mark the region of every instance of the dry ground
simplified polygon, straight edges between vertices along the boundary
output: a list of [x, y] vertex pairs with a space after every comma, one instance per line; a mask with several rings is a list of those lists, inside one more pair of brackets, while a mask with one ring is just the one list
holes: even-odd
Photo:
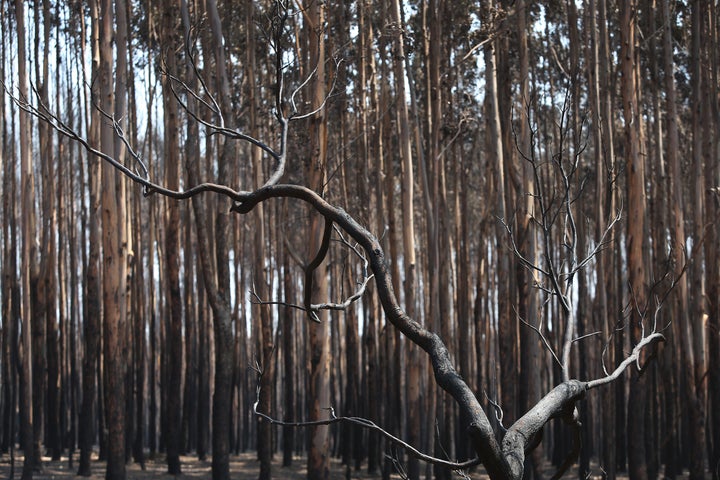
[[[145, 471], [141, 469], [139, 465], [133, 463], [127, 464], [128, 480], [148, 480], [155, 479], [174, 480], [166, 471], [168, 470], [163, 456], [147, 460]], [[43, 471], [34, 475], [34, 479], [39, 480], [82, 479], [75, 475], [77, 470], [77, 456], [73, 464], [73, 468], [69, 467], [67, 457], [63, 457], [61, 462], [53, 462], [46, 456], [43, 460]], [[231, 457], [231, 478], [237, 480], [252, 480], [257, 479], [259, 472], [259, 464], [256, 459], [256, 452], [251, 452]], [[211, 466], [210, 459], [203, 462], [192, 456], [182, 456], [181, 460], [183, 473], [176, 479], [211, 479]], [[281, 455], [277, 455], [273, 464], [273, 479], [306, 480], [305, 458], [298, 457], [291, 468], [281, 468]], [[333, 459], [331, 466], [331, 480], [360, 479], [378, 479], [380, 475], [370, 476], [364, 471], [350, 471], [350, 477], [346, 476], [346, 467], [340, 464], [339, 459]], [[11, 464], [9, 455], [1, 455], [0, 460], [0, 479], [10, 479]], [[105, 463], [95, 460], [93, 464], [93, 474], [91, 480], [104, 480]], [[22, 457], [19, 453], [15, 459], [15, 469], [14, 478], [19, 479], [22, 471]], [[401, 478], [394, 474], [392, 478]], [[472, 478], [481, 478], [479, 475]]]
[[[201, 461], [192, 456], [181, 456], [183, 474], [174, 478], [166, 473], [167, 468], [163, 456], [148, 460], [144, 471], [137, 464], [131, 463], [127, 466], [129, 480], [156, 480], [211, 479], [211, 465], [209, 460]], [[71, 469], [68, 464], [68, 458], [64, 457], [62, 461], [53, 462], [45, 456], [43, 471], [32, 476], [36, 480], [82, 479], [75, 475], [77, 470], [77, 455]], [[231, 478], [235, 480], [254, 480], [258, 478], [259, 468], [255, 452], [250, 452], [231, 457]], [[301, 457], [296, 458], [291, 468], [281, 468], [281, 455], [276, 455], [273, 465], [273, 479], [302, 480], [306, 479], [305, 459]], [[358, 479], [356, 480], [381, 478], [379, 474], [371, 476], [364, 470], [358, 471], [354, 470], [349, 471], [341, 464], [339, 459], [331, 459], [331, 480]], [[8, 454], [0, 456], [0, 479], [11, 479], [11, 464]], [[90, 480], [104, 480], [105, 463], [95, 460], [93, 464], [93, 474]], [[18, 454], [15, 459], [14, 479], [20, 479], [22, 467], [22, 456]], [[474, 472], [468, 477], [474, 480], [487, 480], [487, 476], [479, 472]], [[600, 479], [600, 470], [595, 466], [591, 479]], [[565, 478], [577, 478], [577, 470], [566, 473]], [[553, 474], [552, 467], [548, 467], [547, 478]], [[399, 480], [400, 475], [394, 474], [391, 478]], [[618, 480], [627, 479], [627, 476], [619, 476]], [[686, 473], [678, 478], [687, 479]], [[453, 476], [458, 479], [463, 478], [459, 475]]]

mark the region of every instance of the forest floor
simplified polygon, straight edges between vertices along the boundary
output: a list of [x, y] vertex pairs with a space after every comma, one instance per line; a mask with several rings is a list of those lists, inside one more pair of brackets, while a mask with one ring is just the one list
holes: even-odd
[[[167, 467], [163, 455], [147, 461], [144, 470], [137, 464], [131, 462], [127, 466], [127, 480], [149, 480], [158, 479], [173, 480], [167, 472]], [[255, 452], [249, 452], [231, 456], [230, 477], [234, 480], [256, 480], [259, 474], [259, 463]], [[58, 480], [83, 477], [76, 477], [77, 465], [77, 457], [71, 469], [66, 456], [60, 461], [51, 461], [49, 457], [43, 457], [43, 470], [33, 475], [34, 480]], [[182, 456], [181, 460], [183, 473], [175, 478], [179, 480], [188, 479], [211, 479], [211, 466], [210, 459], [203, 461], [193, 456]], [[273, 464], [273, 479], [306, 480], [306, 462], [304, 457], [296, 457], [292, 467], [286, 468], [281, 467], [282, 455], [276, 455]], [[332, 458], [330, 480], [357, 480], [381, 478], [380, 474], [369, 475], [366, 470], [347, 470], [346, 466], [342, 465], [340, 459]], [[0, 456], [0, 478], [10, 480], [21, 477], [23, 456], [18, 454], [15, 459], [14, 476], [11, 476], [12, 468], [9, 454]], [[92, 464], [93, 474], [91, 480], [104, 480], [105, 462], [98, 461], [96, 457]], [[456, 474], [453, 478], [467, 478], [474, 480], [484, 480], [488, 478], [483, 470], [472, 472], [468, 477], [462, 477]], [[565, 478], [577, 478], [577, 470], [566, 473]], [[600, 475], [591, 475], [590, 480], [601, 479]], [[548, 468], [547, 479], [555, 472]], [[401, 475], [393, 474], [391, 479], [400, 479]], [[627, 476], [617, 476], [618, 480], [627, 479]], [[678, 478], [688, 478], [686, 473]]]
[[[127, 465], [127, 480], [147, 480], [160, 479], [171, 480], [172, 478], [167, 472], [167, 465], [163, 455], [147, 460], [144, 471], [138, 464], [132, 462]], [[256, 452], [248, 452], [230, 457], [230, 477], [234, 480], [256, 480], [259, 474], [259, 465]], [[33, 474], [33, 480], [57, 480], [74, 478], [81, 479], [76, 476], [77, 468], [77, 457], [71, 469], [68, 463], [68, 457], [63, 457], [62, 461], [51, 461], [49, 457], [43, 457], [43, 471]], [[204, 462], [193, 456], [181, 456], [182, 474], [174, 478], [181, 479], [211, 479], [211, 466], [210, 457]], [[281, 467], [282, 455], [276, 455], [273, 464], [273, 479], [306, 480], [306, 461], [304, 457], [296, 457], [292, 467], [286, 468]], [[381, 478], [379, 474], [369, 475], [366, 470], [351, 470], [348, 475], [347, 468], [341, 464], [340, 459], [332, 458], [330, 480], [360, 479], [374, 479]], [[10, 455], [1, 455], [0, 460], [0, 479], [12, 479]], [[94, 480], [104, 479], [105, 462], [98, 461], [95, 456], [92, 466], [93, 475], [87, 478]], [[23, 456], [18, 453], [15, 459], [14, 478], [21, 479]], [[484, 479], [488, 477], [475, 473], [469, 478], [476, 479]], [[400, 479], [400, 475], [394, 474], [391, 478]]]

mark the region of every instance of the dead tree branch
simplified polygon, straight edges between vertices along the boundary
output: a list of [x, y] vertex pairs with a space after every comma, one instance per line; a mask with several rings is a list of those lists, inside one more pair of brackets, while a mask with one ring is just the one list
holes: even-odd
[[368, 419], [357, 417], [337, 416], [333, 408], [328, 406], [329, 418], [324, 420], [297, 422], [287, 422], [274, 418], [267, 414], [258, 410], [258, 400], [253, 404], [253, 411], [255, 415], [275, 425], [291, 427], [305, 427], [325, 425], [331, 425], [337, 423], [346, 423], [358, 426], [365, 429], [376, 432], [388, 440], [393, 444], [405, 450], [407, 453], [420, 460], [431, 464], [445, 467], [455, 471], [467, 469], [480, 464], [481, 462], [478, 458], [463, 462], [454, 462], [422, 453], [412, 445], [393, 435], [389, 432]]
[[[569, 379], [569, 353], [574, 337], [574, 321], [570, 290], [575, 275], [589, 260], [577, 261], [577, 234], [573, 212], [574, 195], [570, 192], [570, 179], [577, 171], [577, 159], [567, 164], [559, 157], [553, 165], [560, 170], [564, 191], [559, 201], [544, 191], [540, 176], [540, 165], [533, 157], [525, 158], [533, 164], [540, 215], [535, 219], [545, 240], [544, 265], [536, 265], [525, 259], [525, 266], [545, 276], [550, 285], [546, 289], [557, 297], [568, 319], [561, 361], [564, 380], [510, 427], [500, 443], [485, 411], [474, 392], [458, 372], [446, 346], [439, 336], [408, 315], [402, 308], [394, 290], [390, 270], [380, 241], [344, 209], [331, 203], [319, 193], [304, 186], [280, 183], [287, 158], [287, 133], [290, 119], [303, 117], [297, 114], [294, 97], [307, 82], [303, 82], [290, 96], [292, 114], [286, 115], [283, 72], [280, 55], [276, 55], [277, 94], [276, 119], [282, 132], [275, 149], [244, 133], [226, 128], [217, 104], [209, 94], [193, 92], [182, 82], [172, 77], [173, 82], [220, 117], [215, 125], [186, 110], [191, 119], [200, 123], [212, 133], [259, 147], [277, 163], [265, 184], [251, 191], [239, 191], [225, 185], [200, 183], [184, 191], [171, 189], [153, 181], [145, 163], [129, 142], [119, 120], [104, 112], [104, 117], [111, 122], [117, 136], [128, 148], [129, 156], [136, 168], [131, 168], [97, 148], [44, 105], [37, 94], [33, 103], [16, 95], [3, 83], [3, 87], [18, 107], [50, 126], [60, 134], [77, 142], [90, 154], [96, 156], [142, 187], [146, 196], [154, 193], [178, 200], [192, 198], [204, 192], [212, 192], [232, 200], [231, 212], [243, 215], [252, 212], [256, 206], [274, 199], [289, 199], [306, 204], [325, 220], [325, 228], [320, 248], [311, 262], [305, 266], [305, 296], [302, 309], [317, 322], [317, 310], [346, 308], [361, 296], [369, 280], [373, 278], [386, 321], [427, 354], [432, 366], [435, 382], [456, 401], [461, 418], [467, 419], [466, 429], [477, 458], [461, 464], [426, 455], [368, 420], [357, 417], [338, 417], [331, 411], [330, 418], [314, 422], [281, 422], [254, 407], [255, 414], [272, 424], [301, 427], [344, 422], [375, 431], [421, 460], [457, 470], [482, 463], [492, 480], [518, 480], [522, 479], [525, 456], [538, 444], [543, 427], [552, 419], [560, 418], [577, 426], [576, 405], [590, 389], [612, 382], [640, 358], [640, 353], [662, 339], [662, 334], [653, 331], [634, 347], [633, 352], [606, 377], [588, 382]], [[364, 279], [358, 291], [342, 303], [311, 304], [312, 274], [327, 256], [333, 230], [363, 260]], [[558, 217], [562, 219], [566, 260], [563, 265], [553, 264], [550, 247], [551, 231]], [[588, 257], [595, 255], [604, 243], [604, 234]], [[512, 230], [508, 228], [513, 251], [520, 253], [512, 237]], [[176, 93], [177, 100], [183, 105], [181, 93]], [[617, 220], [608, 223], [609, 230]]]

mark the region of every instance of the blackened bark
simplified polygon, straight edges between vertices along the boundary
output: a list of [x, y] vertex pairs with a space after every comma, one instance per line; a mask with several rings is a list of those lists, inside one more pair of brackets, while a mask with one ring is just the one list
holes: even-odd
[[[297, 394], [294, 379], [294, 372], [298, 364], [295, 346], [295, 334], [293, 309], [287, 308], [282, 311], [283, 369], [283, 403], [284, 421], [289, 422], [295, 421], [295, 413], [296, 405], [295, 398]], [[283, 438], [283, 468], [292, 466], [295, 438], [295, 427], [284, 427], [282, 432]], [[283, 274], [284, 290], [286, 297], [295, 290], [290, 269], [289, 254], [283, 250]], [[291, 297], [286, 300], [292, 301]]]
[[[182, 337], [183, 311], [180, 281], [180, 218], [179, 203], [170, 201], [166, 206], [164, 263], [168, 292], [168, 302], [169, 314], [167, 318], [166, 340], [168, 377], [164, 427], [164, 436], [167, 447], [167, 459], [168, 473], [172, 475], [181, 474], [180, 453], [182, 446], [182, 370], [183, 366]], [[179, 169], [180, 159], [179, 150], [178, 105], [172, 92], [169, 78], [165, 75], [162, 87], [164, 120], [164, 153], [167, 184], [174, 189], [179, 187]], [[178, 25], [179, 12], [175, 4], [168, 2], [163, 5], [161, 35], [163, 42], [169, 45], [179, 44]], [[177, 58], [172, 52], [165, 55], [168, 70], [172, 72], [177, 69]]]
[[[96, 384], [100, 343], [101, 300], [100, 269], [100, 243], [101, 239], [100, 226], [100, 160], [92, 155], [88, 158], [89, 192], [89, 206], [88, 257], [84, 280], [86, 293], [84, 307], [83, 336], [85, 344], [82, 371], [83, 387], [82, 402], [79, 421], [79, 441], [80, 453], [78, 475], [91, 476], [91, 459], [92, 449], [96, 436], [96, 403], [97, 399]], [[91, 2], [91, 9], [93, 45], [93, 72], [97, 72], [99, 59], [97, 39], [99, 34], [98, 15], [98, 2]], [[90, 133], [91, 141], [99, 142], [99, 112], [93, 115]]]

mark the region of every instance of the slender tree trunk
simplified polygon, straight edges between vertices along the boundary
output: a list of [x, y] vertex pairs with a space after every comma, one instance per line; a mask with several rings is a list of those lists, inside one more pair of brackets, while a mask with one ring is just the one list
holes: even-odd
[[[598, 70], [599, 108], [602, 133], [603, 168], [598, 171], [598, 176], [602, 175], [608, 178], [608, 182], [612, 182], [614, 173], [618, 167], [615, 156], [614, 105], [615, 80], [611, 75], [611, 44], [608, 32], [608, 14], [606, 0], [597, 0], [599, 66]], [[606, 458], [608, 462], [604, 466], [611, 478], [615, 475], [616, 469], [624, 470], [626, 451], [626, 436], [620, 433], [625, 422], [624, 404], [625, 400], [625, 389], [618, 385], [609, 385], [607, 399], [615, 398], [613, 407], [607, 409], [605, 430], [608, 440]], [[620, 310], [616, 270], [613, 264], [620, 256], [620, 241], [614, 240], [613, 255], [602, 255], [600, 261], [603, 265], [605, 273], [603, 278], [606, 295], [607, 312], [603, 319], [605, 338], [610, 338], [610, 333], [616, 328], [616, 315]], [[603, 200], [607, 214], [614, 212], [618, 204], [619, 188], [607, 188]], [[622, 344], [623, 332], [619, 332], [609, 350], [609, 358], [613, 360], [622, 353], [622, 348], [615, 348]]]
[[[16, 397], [17, 389], [17, 351], [18, 347], [17, 328], [19, 306], [14, 295], [19, 290], [17, 278], [17, 198], [16, 174], [17, 170], [17, 162], [14, 154], [8, 147], [8, 139], [15, 137], [9, 133], [14, 130], [14, 122], [6, 123], [7, 111], [7, 97], [3, 95], [0, 100], [0, 160], [3, 189], [2, 196], [2, 215], [4, 227], [2, 233], [2, 272], [1, 276], [2, 288], [1, 292], [2, 304], [0, 314], [3, 318], [2, 345], [2, 399], [3, 403], [2, 422], [2, 452], [10, 452], [11, 468], [11, 477], [14, 473], [15, 422], [17, 407]], [[11, 42], [2, 39], [0, 57], [0, 77], [6, 78], [6, 57], [12, 50]], [[2, 20], [5, 20], [3, 11]]]
[[[258, 305], [254, 310], [260, 320], [259, 335], [256, 339], [257, 351], [261, 353], [261, 376], [258, 408], [265, 413], [270, 413], [273, 409], [274, 386], [275, 376], [273, 321], [269, 307]], [[253, 282], [255, 291], [259, 298], [266, 300], [271, 293], [266, 270], [266, 231], [264, 205], [258, 205], [254, 211], [254, 238], [255, 260], [253, 267]], [[255, 82], [256, 60], [254, 27], [255, 19], [253, 2], [249, 2], [246, 15], [246, 27], [248, 34], [247, 60], [250, 103], [249, 113], [250, 127], [250, 135], [259, 138], [259, 122], [257, 116], [257, 107], [254, 97], [257, 90]], [[273, 453], [273, 426], [265, 420], [258, 418], [257, 445], [260, 464], [260, 480], [268, 480], [272, 477], [271, 464]], [[262, 151], [257, 147], [252, 147], [252, 162], [255, 178], [254, 184], [257, 189], [264, 181]]]
[[[289, 422], [295, 421], [296, 393], [294, 372], [298, 365], [295, 344], [295, 331], [293, 309], [287, 307], [282, 314], [283, 366], [283, 403], [284, 421]], [[295, 427], [283, 427], [283, 468], [292, 466], [295, 438]], [[288, 252], [283, 249], [283, 279], [285, 296], [288, 297], [295, 289], [291, 272]], [[287, 302], [292, 302], [292, 298], [286, 298]]]
[[[712, 299], [720, 299], [720, 260], [717, 247], [720, 242], [720, 222], [708, 227], [704, 244], [707, 275], [708, 321], [708, 382], [709, 406], [720, 406], [720, 304]], [[705, 163], [705, 198], [706, 218], [720, 218], [720, 142], [711, 134], [709, 151], [710, 161]], [[710, 407], [708, 411], [709, 417], [709, 427], [712, 433], [711, 440], [712, 451], [709, 456], [709, 467], [714, 480], [720, 480], [720, 412], [717, 407]], [[710, 85], [718, 85], [718, 36], [719, 32], [717, 4], [710, 4], [710, 40], [709, 49], [711, 73], [710, 78]], [[711, 127], [717, 129], [720, 124], [720, 112], [717, 99], [710, 101]]]
[[[125, 369], [123, 347], [124, 324], [126, 311], [125, 304], [126, 253], [124, 200], [118, 172], [108, 164], [102, 167], [102, 193], [101, 197], [102, 213], [103, 277], [103, 322], [104, 398], [108, 432], [106, 480], [122, 480], [126, 477], [125, 462]], [[113, 91], [112, 41], [114, 34], [113, 24], [115, 18], [112, 1], [103, 0], [100, 6], [100, 75], [99, 100], [106, 111], [114, 111], [114, 98], [126, 95], [123, 90]], [[115, 131], [105, 122], [101, 127], [101, 147], [104, 152], [115, 152]]]
[[[44, 211], [45, 202], [38, 200], [42, 210], [39, 216], [42, 229], [35, 225], [38, 257], [33, 259], [34, 264], [30, 290], [32, 302], [31, 328], [32, 334], [32, 352], [33, 374], [32, 378], [33, 402], [33, 459], [35, 471], [42, 472], [42, 446], [45, 429], [47, 377], [46, 330], [46, 317], [49, 306], [47, 288], [49, 284], [47, 272], [47, 235], [50, 224], [46, 221], [48, 212]], [[45, 64], [49, 57], [46, 49], [39, 49], [42, 29], [40, 18], [41, 8], [32, 8], [34, 24], [33, 46], [37, 57], [42, 57]], [[47, 73], [40, 70], [40, 62], [35, 61], [35, 83], [42, 99], [47, 103], [46, 78]], [[47, 138], [46, 127], [38, 124], [38, 150], [41, 158], [46, 158], [50, 154]], [[41, 193], [45, 185], [43, 181], [48, 169], [47, 162], [39, 169], [40, 177]]]
[[[309, 401], [309, 420], [313, 421], [327, 418], [327, 408], [330, 404], [330, 332], [329, 325], [330, 317], [327, 311], [319, 312], [320, 323], [308, 323], [310, 358]], [[316, 69], [312, 91], [311, 108], [316, 109], [324, 102], [326, 93], [325, 78], [325, 34], [324, 27], [326, 15], [325, 5], [312, 2], [309, 8], [308, 17], [311, 23], [307, 29], [309, 52], [309, 65]], [[307, 185], [316, 191], [323, 191], [326, 179], [327, 157], [327, 115], [323, 109], [310, 120], [308, 152], [310, 156], [306, 173]], [[307, 479], [312, 480], [324, 480], [329, 478], [330, 455], [328, 426], [317, 426], [309, 428], [309, 441]], [[322, 262], [313, 273], [313, 280], [310, 295], [311, 301], [326, 301], [329, 290], [326, 262]], [[323, 233], [326, 227], [325, 220], [314, 215], [311, 221], [308, 243], [308, 258], [314, 258], [321, 247]]]
[[[42, 447], [43, 442], [52, 449], [57, 450], [59, 419], [58, 360], [59, 360], [56, 297], [56, 288], [57, 284], [55, 270], [57, 264], [55, 228], [57, 224], [54, 199], [57, 181], [55, 172], [52, 130], [43, 122], [38, 122], [38, 137], [40, 149], [40, 158], [46, 159], [42, 164], [42, 223], [40, 273], [38, 280], [36, 311], [32, 314], [35, 323], [33, 327], [34, 383], [34, 450], [34, 459], [37, 468], [41, 469]], [[41, 37], [45, 46], [42, 50], [42, 70], [39, 62], [35, 62], [36, 80], [41, 99], [45, 104], [49, 104], [49, 83], [53, 82], [49, 74], [50, 50], [49, 46], [51, 29], [50, 8], [48, 0], [43, 0], [41, 9], [35, 8], [36, 48]], [[42, 27], [39, 25], [42, 11]]]
[[[232, 312], [230, 306], [229, 284], [228, 223], [228, 215], [229, 207], [226, 199], [219, 199], [216, 206], [214, 245], [215, 257], [214, 270], [206, 249], [211, 248], [204, 228], [200, 223], [205, 217], [203, 211], [198, 209], [200, 199], [194, 198], [193, 203], [198, 224], [198, 243], [206, 288], [214, 316], [215, 376], [215, 388], [213, 396], [212, 421], [212, 462], [213, 480], [225, 480], [229, 478], [229, 465], [231, 417], [231, 404], [234, 346], [234, 337], [232, 333]], [[212, 55], [208, 53], [208, 57], [214, 58], [217, 83], [224, 116], [227, 122], [233, 118], [231, 106], [222, 28], [220, 18], [215, 0], [208, 0], [207, 10], [212, 36]], [[234, 155], [233, 142], [228, 139], [219, 145], [220, 157], [218, 161], [218, 182], [225, 182], [228, 177], [229, 165]], [[199, 180], [199, 170], [194, 181]]]
[[708, 88], [706, 53], [707, 43], [706, 13], [709, 3], [698, 0], [694, 0], [692, 4], [691, 25], [691, 86], [692, 114], [692, 180], [689, 180], [693, 247], [691, 251], [692, 259], [688, 270], [690, 289], [687, 335], [692, 338], [691, 348], [693, 353], [692, 364], [687, 371], [691, 394], [689, 411], [690, 415], [690, 478], [694, 480], [703, 480], [705, 473], [707, 460], [706, 435], [706, 398], [707, 394], [706, 335], [705, 317], [706, 311], [705, 272], [703, 266], [703, 249], [700, 245], [705, 234], [707, 218], [704, 214], [704, 173], [703, 164], [710, 160], [705, 150], [704, 139], [708, 125], [707, 110], [708, 98], [712, 98], [716, 93], [717, 85]]
[[[720, 305], [716, 299], [720, 299], [720, 259], [718, 255], [718, 244], [720, 244], [720, 224], [716, 221], [714, 225], [708, 226], [707, 237], [704, 242], [707, 273], [708, 325], [708, 382], [709, 428], [712, 433], [711, 440], [712, 451], [709, 456], [709, 467], [714, 480], [720, 480], [720, 410], [715, 406], [720, 405]], [[720, 143], [714, 136], [710, 136], [711, 142], [709, 154], [711, 160], [705, 163], [705, 198], [706, 218], [720, 218]], [[711, 56], [711, 85], [718, 85], [718, 32], [717, 6], [713, 4], [710, 6], [711, 34], [709, 51]], [[712, 127], [717, 129], [720, 124], [720, 110], [716, 99], [710, 103]]]
[[[185, 266], [186, 289], [184, 293], [185, 297], [185, 306], [186, 356], [187, 360], [183, 418], [183, 438], [185, 442], [184, 449], [189, 450], [196, 449], [197, 453], [201, 453], [199, 401], [200, 393], [199, 384], [207, 381], [207, 376], [200, 375], [200, 356], [202, 337], [206, 332], [200, 323], [202, 307], [199, 301], [201, 292], [190, 286], [199, 270], [194, 269], [193, 249], [198, 247], [192, 242], [192, 229], [188, 227], [192, 222], [192, 213], [189, 207], [186, 211]], [[192, 161], [197, 162], [200, 157], [200, 148], [198, 138], [198, 122], [189, 121], [186, 125], [185, 157], [188, 163]], [[189, 35], [192, 27], [189, 9], [186, 0], [180, 0], [180, 10], [185, 38]], [[190, 58], [187, 55], [185, 69], [188, 85], [193, 90], [197, 88], [199, 82], [194, 73]], [[191, 115], [197, 115], [197, 101], [188, 99], [188, 110]], [[192, 54], [198, 53], [193, 49]]]
[[[529, 52], [526, 13], [527, 3], [523, 0], [517, 4], [517, 26], [519, 42], [520, 94], [518, 101], [519, 127], [518, 147], [521, 155], [528, 157], [533, 156], [530, 134], [529, 115], [531, 106], [529, 72]], [[539, 369], [540, 351], [539, 339], [535, 331], [526, 326], [520, 326], [520, 349], [522, 353], [520, 367], [519, 404], [521, 412], [526, 412], [541, 398]], [[533, 264], [537, 261], [537, 245], [536, 236], [531, 221], [534, 209], [534, 198], [535, 190], [533, 173], [531, 164], [520, 158], [521, 165], [517, 167], [522, 174], [522, 189], [521, 196], [525, 203], [520, 207], [517, 215], [519, 243], [526, 259]], [[530, 325], [538, 325], [538, 297], [537, 292], [532, 284], [533, 280], [532, 274], [518, 262], [516, 268], [519, 301], [518, 316]], [[540, 467], [543, 457], [543, 444], [534, 450], [526, 465], [526, 478], [541, 478]]]
[[[165, 211], [165, 247], [164, 251], [167, 286], [167, 302], [169, 313], [167, 320], [166, 339], [168, 374], [166, 415], [163, 423], [167, 449], [167, 465], [169, 474], [178, 476], [181, 472], [180, 453], [182, 446], [182, 416], [182, 376], [183, 360], [182, 356], [183, 334], [182, 300], [180, 280], [180, 207], [177, 201], [168, 200]], [[175, 189], [179, 188], [179, 170], [180, 156], [179, 147], [178, 106], [171, 88], [169, 77], [163, 76], [162, 88], [164, 120], [164, 152], [165, 180], [168, 188]], [[177, 33], [179, 24], [179, 10], [174, 2], [166, 2], [163, 7], [161, 33], [162, 43], [168, 45], [175, 45], [180, 43]], [[176, 56], [171, 49], [164, 56], [168, 71], [173, 72], [178, 68]]]
[[[498, 333], [500, 345], [500, 378], [495, 377], [491, 382], [501, 382], [494, 387], [499, 389], [500, 397], [492, 399], [502, 405], [507, 420], [512, 420], [514, 416], [515, 403], [514, 388], [516, 384], [514, 360], [514, 342], [517, 337], [515, 333], [515, 315], [508, 315], [509, 299], [509, 284], [510, 270], [508, 256], [501, 254], [497, 260], [496, 272], [498, 285]], [[496, 41], [487, 42], [484, 53], [485, 59], [487, 120], [489, 129], [487, 149], [490, 157], [494, 163], [492, 167], [494, 176], [493, 195], [495, 199], [495, 213], [498, 218], [507, 219], [505, 184], [505, 175], [506, 171], [502, 140], [502, 130], [498, 98], [497, 48]], [[498, 225], [496, 234], [498, 243], [496, 251], [501, 252], [503, 248], [500, 239], [504, 237], [504, 231], [502, 225]]]
[[[21, 267], [22, 307], [22, 320], [20, 396], [20, 422], [22, 445], [25, 456], [21, 480], [32, 480], [34, 463], [33, 438], [33, 395], [32, 330], [31, 321], [33, 313], [31, 293], [35, 289], [37, 244], [36, 233], [34, 178], [30, 138], [30, 122], [27, 114], [20, 110], [19, 116], [21, 199], [22, 235]], [[28, 80], [26, 52], [25, 5], [24, 1], [16, 0], [15, 5], [17, 35], [19, 94], [25, 99], [28, 95]]]
[[[80, 453], [78, 475], [91, 476], [91, 456], [96, 434], [96, 404], [97, 398], [96, 383], [100, 344], [100, 326], [102, 306], [100, 267], [101, 228], [100, 197], [100, 160], [92, 155], [88, 160], [89, 207], [88, 256], [85, 274], [85, 310], [83, 326], [84, 330], [85, 352], [83, 360], [83, 386], [82, 403], [79, 422], [79, 441]], [[99, 3], [90, 1], [92, 25], [92, 54], [93, 76], [99, 75]], [[90, 141], [98, 145], [100, 138], [100, 123], [99, 112], [94, 110], [88, 120]]]
[[135, 283], [133, 299], [135, 305], [133, 319], [134, 323], [133, 348], [133, 367], [135, 371], [133, 393], [136, 411], [132, 452], [134, 462], [140, 465], [143, 470], [145, 469], [145, 434], [148, 430], [146, 425], [147, 417], [145, 411], [146, 402], [145, 398], [147, 394], [146, 387], [146, 333], [147, 329], [146, 314], [147, 310], [146, 306], [147, 298], [145, 286], [141, 279], [149, 278], [146, 273], [145, 266], [144, 246], [147, 238], [144, 234], [141, 202], [136, 202], [134, 212], [136, 222], [135, 229], [135, 241], [136, 249], [135, 266], [138, 279]]
[[[663, 24], [663, 64], [665, 85], [666, 137], [667, 150], [665, 159], [668, 166], [668, 179], [670, 184], [668, 200], [672, 202], [670, 216], [673, 220], [673, 236], [671, 244], [676, 274], [680, 272], [685, 262], [685, 247], [686, 243], [684, 198], [682, 176], [680, 164], [679, 151], [678, 117], [675, 84], [670, 4], [668, 0], [662, 0], [661, 4]], [[674, 312], [675, 318], [687, 318], [688, 308], [688, 287], [687, 276], [683, 276], [678, 282]], [[675, 461], [670, 461], [666, 467], [667, 473], [672, 477], [675, 473]], [[677, 442], [677, 429], [671, 428], [669, 434], [671, 443]], [[674, 455], [673, 451], [668, 451], [669, 455]], [[671, 419], [671, 424], [677, 420]], [[685, 348], [679, 344], [680, 349]]]
[[[403, 16], [403, 2], [399, 0], [392, 0], [392, 17], [397, 27], [393, 47], [394, 55], [393, 68], [395, 84], [395, 97], [399, 129], [398, 139], [401, 164], [402, 222], [405, 309], [409, 316], [414, 318], [416, 308], [415, 293], [417, 281], [416, 276], [415, 232], [414, 221], [414, 169], [410, 135], [411, 129], [407, 100], [409, 93], [406, 88], [407, 70], [403, 32], [404, 21]], [[409, 440], [415, 444], [419, 444], [421, 423], [420, 408], [420, 357], [416, 346], [409, 346], [407, 353], [408, 357], [407, 377], [408, 427]], [[419, 462], [411, 457], [408, 461], [408, 475], [411, 480], [416, 480], [419, 476]], [[398, 378], [402, 378], [402, 364], [396, 364]]]
[[[644, 245], [645, 194], [644, 187], [644, 157], [640, 156], [639, 127], [640, 118], [638, 109], [637, 88], [635, 73], [635, 36], [636, 8], [635, 1], [622, 3], [621, 20], [621, 58], [622, 78], [621, 89], [623, 104], [623, 114], [625, 125], [625, 154], [627, 179], [628, 216], [626, 244], [629, 280], [632, 301], [631, 332], [631, 339], [634, 344], [640, 341], [644, 330], [642, 312], [646, 307], [646, 275], [643, 255]], [[629, 475], [631, 480], [647, 480], [647, 468], [645, 442], [644, 413], [648, 383], [645, 377], [633, 372], [630, 377], [630, 394], [628, 402], [628, 437], [633, 442], [628, 454]]]
[[[367, 59], [368, 76], [370, 80], [371, 94], [369, 101], [373, 113], [372, 120], [377, 126], [377, 141], [370, 143], [370, 157], [374, 160], [372, 167], [376, 172], [375, 181], [373, 185], [375, 193], [375, 223], [376, 231], [383, 231], [386, 225], [385, 193], [383, 175], [385, 171], [385, 162], [383, 146], [384, 125], [382, 119], [379, 82], [376, 74], [377, 64], [372, 48], [374, 41], [374, 33], [372, 21], [366, 20], [366, 14], [370, 9], [364, 2], [360, 7], [363, 14], [362, 18], [366, 27], [365, 31], [366, 47], [363, 58]], [[367, 360], [366, 397], [368, 417], [373, 421], [381, 421], [381, 400], [382, 382], [380, 368], [380, 325], [381, 311], [377, 295], [372, 295], [368, 319], [363, 337]], [[377, 432], [370, 432], [368, 436], [368, 466], [367, 470], [369, 474], [377, 474], [381, 464], [381, 443]]]
[[[207, 296], [204, 292], [204, 289], [200, 289], [199, 294], [201, 309], [198, 316], [199, 330], [200, 333], [198, 341], [198, 372], [200, 380], [198, 390], [198, 416], [197, 420], [198, 426], [197, 451], [198, 459], [202, 461], [206, 460], [208, 450], [210, 442], [210, 412], [211, 408], [210, 391], [210, 323], [207, 305]], [[198, 250], [202, 247], [198, 238]], [[195, 217], [196, 225], [201, 221]], [[202, 228], [206, 228], [203, 224]]]

